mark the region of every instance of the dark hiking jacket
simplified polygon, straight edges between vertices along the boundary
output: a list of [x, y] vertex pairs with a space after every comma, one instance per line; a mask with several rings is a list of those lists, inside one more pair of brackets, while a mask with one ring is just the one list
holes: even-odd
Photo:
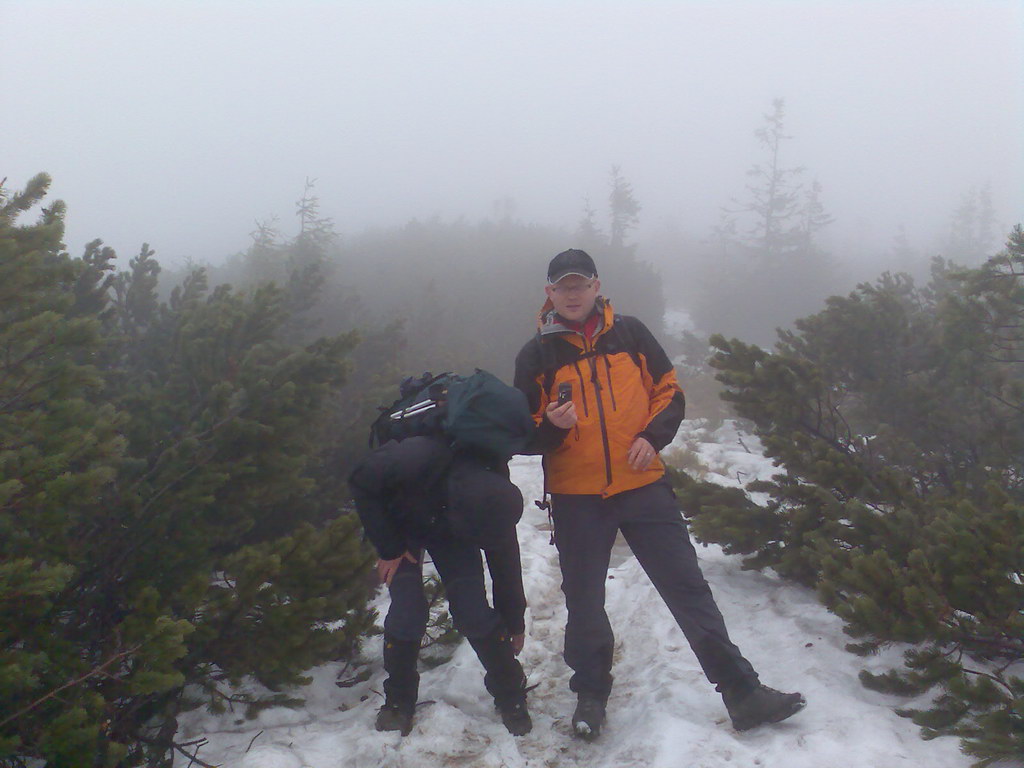
[[[664, 466], [658, 456], [642, 471], [634, 470], [628, 463], [627, 453], [638, 435], [647, 439], [658, 452], [671, 442], [685, 414], [685, 398], [670, 360], [646, 326], [635, 317], [615, 315], [611, 303], [599, 296], [596, 307], [600, 320], [592, 338], [561, 323], [549, 300], [539, 314], [539, 335], [526, 344], [517, 356], [514, 384], [526, 394], [538, 429], [530, 452], [545, 454], [546, 489], [553, 494], [598, 494], [606, 497], [652, 483], [664, 475]], [[557, 395], [558, 384], [571, 381], [578, 422], [571, 430], [558, 429], [543, 417], [547, 406]]]
[[[448, 483], [450, 476], [473, 486], [451, 501], [461, 514], [462, 498], [479, 507], [482, 499], [495, 499], [497, 508], [488, 510], [496, 514], [504, 514], [501, 527], [488, 528], [483, 547], [491, 577], [494, 606], [513, 635], [523, 632], [526, 601], [522, 578], [520, 553], [514, 525], [522, 511], [522, 497], [508, 479], [507, 466], [504, 462], [483, 462], [471, 456], [454, 453], [445, 441], [431, 437], [419, 436], [386, 443], [366, 456], [350, 474], [349, 486], [366, 535], [383, 560], [395, 559], [407, 551], [414, 553], [440, 539], [464, 541], [453, 530], [448, 513], [450, 498], [459, 492]], [[467, 539], [464, 546], [476, 548], [477, 544]], [[514, 519], [510, 518], [509, 506], [515, 506]]]

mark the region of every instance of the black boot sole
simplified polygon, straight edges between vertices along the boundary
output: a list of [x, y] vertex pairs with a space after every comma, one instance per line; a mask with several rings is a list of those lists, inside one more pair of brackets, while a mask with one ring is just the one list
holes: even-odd
[[533, 725], [530, 719], [510, 721], [503, 718], [503, 724], [511, 735], [516, 736], [522, 736], [531, 732]]
[[403, 737], [410, 734], [413, 726], [413, 718], [410, 716], [407, 720], [400, 716], [389, 713], [382, 715], [380, 712], [375, 722], [375, 730], [379, 732], [400, 732]]
[[806, 707], [806, 700], [802, 697], [793, 701], [766, 717], [749, 722], [743, 721], [733, 723], [735, 730], [740, 731], [745, 731], [753, 729], [762, 725], [766, 725], [780, 722], [796, 714]]

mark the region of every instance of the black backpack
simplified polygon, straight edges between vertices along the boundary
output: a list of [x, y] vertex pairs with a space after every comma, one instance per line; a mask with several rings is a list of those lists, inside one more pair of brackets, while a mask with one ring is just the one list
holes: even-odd
[[471, 376], [463, 377], [449, 372], [435, 376], [428, 372], [420, 376], [405, 378], [400, 386], [400, 397], [383, 411], [370, 428], [370, 446], [381, 445], [389, 440], [400, 440], [413, 436], [443, 436], [454, 448], [475, 451], [503, 461], [524, 450], [533, 433], [535, 426], [524, 394], [486, 371], [477, 369]]
[[443, 434], [444, 411], [449, 386], [457, 377], [451, 373], [443, 373], [436, 376], [426, 371], [420, 377], [404, 377], [399, 386], [399, 397], [389, 406], [379, 408], [380, 414], [370, 427], [369, 447], [378, 447], [391, 440], [399, 441], [412, 436], [439, 436]]

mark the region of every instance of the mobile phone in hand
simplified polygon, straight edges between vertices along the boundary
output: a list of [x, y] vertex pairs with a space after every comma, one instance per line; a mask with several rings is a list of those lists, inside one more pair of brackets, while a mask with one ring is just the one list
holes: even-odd
[[557, 403], [560, 406], [572, 400], [572, 382], [561, 382], [558, 387]]

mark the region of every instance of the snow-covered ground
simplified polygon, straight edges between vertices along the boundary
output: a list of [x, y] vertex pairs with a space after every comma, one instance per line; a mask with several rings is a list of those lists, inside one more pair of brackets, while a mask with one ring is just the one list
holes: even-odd
[[[527, 643], [521, 659], [535, 688], [529, 699], [535, 728], [526, 737], [512, 737], [504, 729], [483, 686], [481, 668], [467, 643], [461, 643], [450, 662], [422, 673], [419, 707], [414, 728], [408, 737], [373, 731], [383, 675], [378, 642], [369, 643], [363, 653], [371, 660], [372, 677], [350, 688], [337, 687], [338, 664], [313, 670], [313, 684], [297, 693], [307, 699], [304, 708], [267, 710], [254, 720], [192, 712], [184, 721], [179, 740], [208, 739], [198, 754], [203, 761], [230, 768], [585, 768], [724, 768], [732, 766], [774, 768], [966, 768], [972, 761], [960, 753], [955, 738], [922, 741], [916, 726], [892, 712], [909, 700], [866, 690], [857, 679], [859, 669], [879, 671], [899, 664], [899, 648], [865, 660], [845, 651], [840, 621], [821, 607], [812, 591], [784, 582], [770, 573], [741, 571], [738, 558], [724, 555], [717, 547], [698, 548], [698, 554], [733, 638], [769, 686], [804, 692], [808, 708], [784, 723], [740, 734], [732, 729], [720, 699], [702, 673], [683, 636], [635, 560], [624, 549], [609, 572], [607, 606], [616, 633], [615, 680], [606, 727], [595, 744], [571, 738], [569, 720], [574, 702], [561, 652], [565, 615], [555, 550], [548, 542], [546, 515], [532, 504], [542, 491], [540, 464], [535, 458], [518, 457], [512, 461], [512, 478], [522, 489], [527, 505], [519, 530], [528, 600]], [[741, 435], [731, 423], [713, 433], [699, 423], [685, 422], [675, 443], [679, 449], [696, 450], [709, 478], [732, 486], [772, 474], [773, 468], [760, 454], [756, 438]], [[175, 765], [184, 768], [189, 762], [179, 756]]]

